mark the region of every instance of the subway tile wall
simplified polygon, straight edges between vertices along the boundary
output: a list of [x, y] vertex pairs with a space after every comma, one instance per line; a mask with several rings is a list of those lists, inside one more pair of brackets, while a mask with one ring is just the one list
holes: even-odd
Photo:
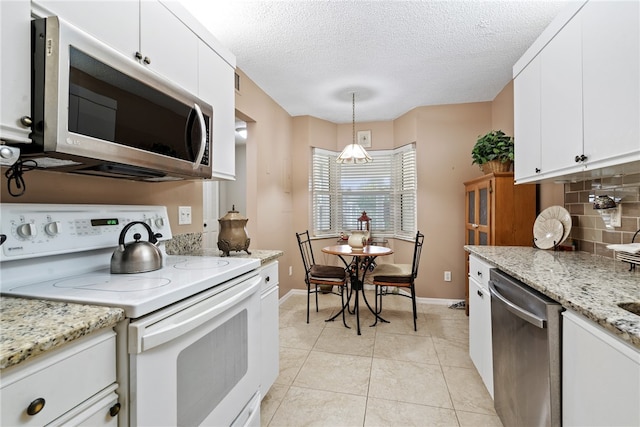
[[[570, 236], [573, 240], [577, 250], [585, 251], [612, 258], [615, 254], [605, 246], [614, 243], [631, 243], [635, 233], [640, 229], [640, 173], [621, 177], [603, 178], [565, 184], [565, 208], [570, 212], [572, 219], [572, 230]], [[593, 209], [592, 198], [600, 195], [607, 195], [620, 202], [622, 209], [621, 226], [610, 229], [606, 228], [605, 224], [597, 210]], [[640, 242], [640, 232], [635, 238], [635, 242]]]

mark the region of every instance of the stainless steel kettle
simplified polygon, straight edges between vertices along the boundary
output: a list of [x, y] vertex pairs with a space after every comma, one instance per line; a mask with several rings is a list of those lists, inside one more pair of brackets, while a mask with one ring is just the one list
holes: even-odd
[[[157, 246], [158, 241], [156, 237], [161, 237], [160, 233], [155, 235], [149, 225], [140, 221], [135, 221], [127, 224], [120, 233], [119, 240], [119, 245], [114, 252], [111, 259], [111, 273], [119, 274], [124, 273], [139, 273], [153, 271], [162, 268], [162, 254]], [[141, 224], [148, 230], [148, 241], [140, 241], [141, 236], [138, 232], [133, 235], [135, 242], [131, 242], [125, 245], [124, 240], [127, 232], [134, 224]]]

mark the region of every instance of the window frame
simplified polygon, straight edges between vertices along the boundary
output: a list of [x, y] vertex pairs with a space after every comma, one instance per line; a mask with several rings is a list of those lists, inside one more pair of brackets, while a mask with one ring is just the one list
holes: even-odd
[[[341, 233], [357, 228], [357, 219], [362, 209], [372, 218], [372, 233], [380, 237], [412, 239], [417, 229], [417, 171], [415, 142], [394, 149], [368, 151], [374, 160], [366, 164], [340, 164], [335, 161], [340, 153], [312, 146], [312, 161], [309, 180], [310, 204], [310, 222], [313, 236], [317, 238], [337, 237]], [[366, 206], [348, 211], [339, 208], [348, 204], [352, 205], [360, 196], [370, 199], [362, 204]], [[364, 172], [372, 173], [371, 181], [365, 185], [357, 174]], [[384, 216], [387, 227], [382, 227], [376, 219]], [[379, 184], [374, 188], [364, 188], [373, 181]], [[346, 183], [354, 184], [345, 188]], [[385, 206], [391, 204], [390, 210]], [[362, 184], [358, 189], [358, 182]], [[365, 207], [370, 206], [370, 210]]]

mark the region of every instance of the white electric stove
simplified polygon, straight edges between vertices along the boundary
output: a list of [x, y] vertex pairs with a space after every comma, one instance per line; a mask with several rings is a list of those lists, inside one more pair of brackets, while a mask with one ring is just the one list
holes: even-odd
[[[259, 425], [260, 277], [258, 270], [260, 260], [248, 258], [167, 255], [163, 249], [164, 241], [173, 238], [165, 206], [8, 204], [3, 202], [0, 206], [0, 292], [5, 295], [120, 307], [125, 310], [126, 319], [117, 325], [118, 396], [123, 408], [119, 421], [120, 426], [134, 425]], [[163, 257], [163, 267], [155, 271], [131, 274], [110, 274], [110, 261], [124, 226], [135, 221], [145, 222], [158, 238]], [[140, 233], [141, 240], [148, 240], [148, 231], [140, 224], [134, 224], [127, 233], [125, 243], [132, 242], [134, 234]], [[193, 408], [191, 402], [197, 401], [206, 395], [206, 403]]]
[[[239, 276], [258, 267], [261, 263], [256, 259], [224, 257], [170, 256], [163, 252], [163, 268], [152, 272], [131, 274], [110, 274], [110, 257], [117, 246], [119, 234], [126, 224], [133, 221], [142, 221], [150, 225], [154, 233], [160, 233], [159, 241], [165, 241], [172, 237], [166, 208], [162, 206], [51, 205], [19, 204], [0, 204], [0, 232], [6, 236], [0, 255], [2, 282], [0, 290], [3, 294], [111, 306], [124, 309], [127, 317], [137, 318]], [[129, 242], [136, 232], [141, 234], [143, 240], [147, 239], [147, 231], [141, 226], [133, 226], [127, 234]]]
[[164, 268], [152, 272], [131, 274], [111, 274], [108, 267], [84, 274], [66, 276], [49, 280], [43, 278], [34, 283], [16, 284], [12, 285], [5, 283], [5, 271], [3, 271], [2, 293], [7, 295], [37, 298], [124, 308], [126, 317], [131, 318], [138, 318], [200, 292], [214, 287], [258, 267], [260, 260], [254, 259], [225, 258], [192, 256], [168, 256], [164, 254]]

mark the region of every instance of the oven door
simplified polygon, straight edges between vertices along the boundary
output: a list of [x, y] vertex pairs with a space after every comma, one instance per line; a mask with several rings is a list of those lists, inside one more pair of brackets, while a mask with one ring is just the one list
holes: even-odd
[[130, 424], [134, 426], [207, 426], [232, 425], [259, 389], [260, 313], [260, 276], [255, 276], [239, 279], [220, 285], [221, 291], [216, 288], [139, 320], [132, 321], [129, 327], [130, 395]]

